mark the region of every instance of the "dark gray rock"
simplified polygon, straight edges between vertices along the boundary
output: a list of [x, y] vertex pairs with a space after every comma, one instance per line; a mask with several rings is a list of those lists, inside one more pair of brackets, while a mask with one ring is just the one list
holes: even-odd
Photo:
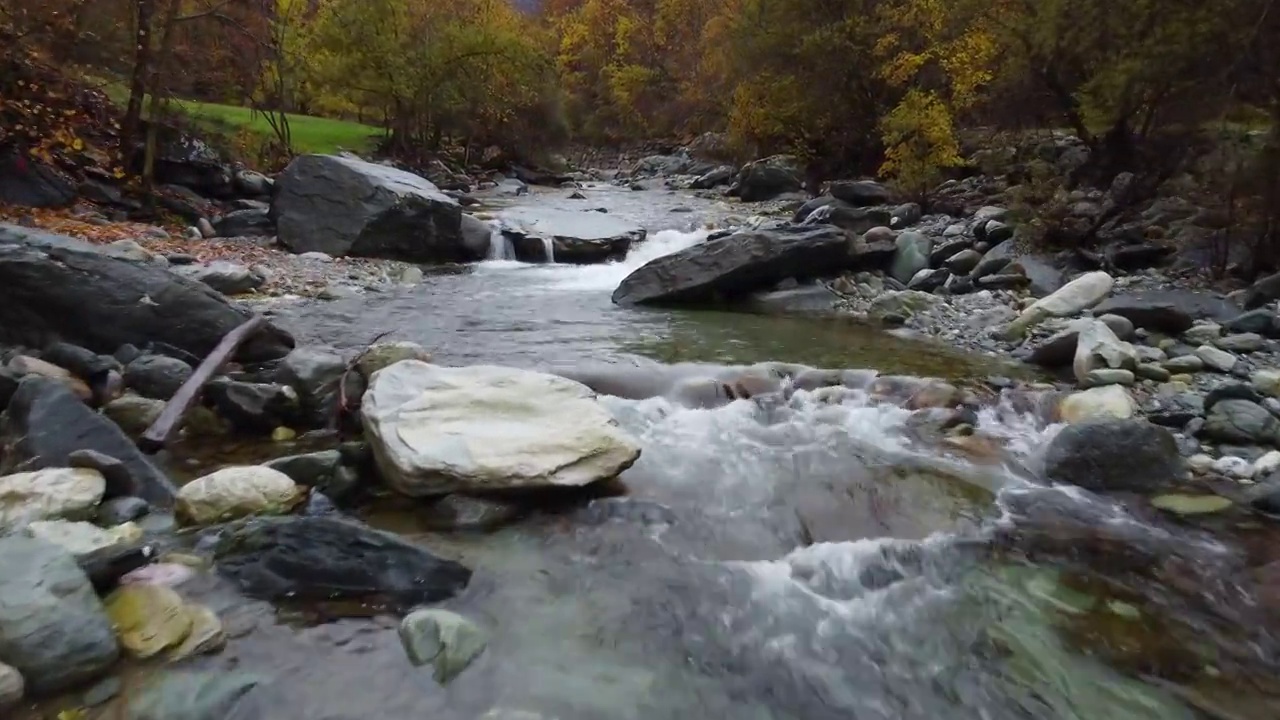
[[1227, 382], [1213, 388], [1204, 398], [1203, 404], [1206, 410], [1212, 410], [1217, 403], [1226, 400], [1242, 400], [1261, 405], [1264, 399], [1263, 395], [1246, 382]]
[[267, 462], [266, 466], [284, 473], [297, 483], [317, 489], [335, 501], [341, 503], [353, 494], [362, 484], [358, 463], [344, 463], [344, 456], [340, 450], [326, 450], [310, 453], [283, 457]]
[[911, 202], [898, 205], [891, 212], [893, 222], [895, 227], [908, 227], [916, 224], [922, 219], [923, 215], [922, 209], [918, 203]]
[[277, 181], [271, 212], [281, 243], [296, 253], [319, 251], [334, 256], [374, 257], [425, 263], [442, 262], [464, 262], [484, 259], [473, 255], [462, 241], [460, 206], [426, 179], [401, 170], [347, 158], [323, 155], [306, 155], [294, 159]]
[[17, 389], [22, 379], [20, 375], [6, 367], [0, 367], [0, 410], [6, 408]]
[[1150, 242], [1113, 246], [1106, 251], [1106, 258], [1114, 268], [1127, 272], [1132, 272], [1160, 265], [1173, 252], [1174, 248]]
[[113, 422], [87, 407], [64, 384], [39, 378], [28, 378], [23, 381], [10, 403], [4, 427], [6, 437], [12, 444], [12, 462], [30, 462], [31, 469], [74, 466], [87, 467], [84, 454], [72, 457], [77, 451], [94, 450], [109, 459], [119, 460], [125, 470], [107, 478], [114, 495], [131, 495], [140, 497], [159, 507], [172, 507], [176, 490], [172, 484]]
[[105, 527], [114, 527], [140, 518], [149, 512], [150, 508], [146, 501], [135, 497], [124, 496], [106, 500], [99, 506], [96, 517], [97, 523]]
[[864, 271], [884, 270], [888, 268], [897, 250], [893, 241], [878, 241], [868, 242], [863, 239], [859, 238], [854, 240], [850, 253], [849, 270]]
[[[226, 198], [233, 194], [233, 173], [215, 149], [201, 139], [171, 127], [161, 127], [158, 132], [158, 146], [155, 154], [153, 171], [157, 182], [189, 188], [207, 197]], [[144, 155], [139, 147], [131, 159], [135, 171], [140, 171]]]
[[809, 200], [802, 204], [795, 212], [792, 218], [792, 222], [796, 224], [802, 223], [805, 220], [814, 212], [822, 207], [841, 202], [828, 194], [816, 197]]
[[1016, 289], [1026, 287], [1030, 285], [1030, 279], [1023, 275], [1015, 273], [999, 273], [997, 274], [987, 275], [977, 279], [976, 284], [979, 288], [992, 290], [1007, 289]]
[[1203, 432], [1207, 437], [1222, 442], [1275, 444], [1280, 430], [1280, 421], [1263, 407], [1248, 400], [1236, 399], [1224, 399], [1215, 403], [1207, 416]]
[[943, 286], [951, 274], [946, 268], [924, 269], [917, 273], [907, 285], [908, 289], [924, 292], [932, 292], [938, 288]]
[[1076, 485], [1092, 491], [1122, 491], [1147, 492], [1157, 491], [1184, 477], [1186, 469], [1173, 436], [1168, 430], [1142, 420], [1106, 420], [1070, 425], [1057, 434], [1046, 449], [1044, 460], [1045, 477], [1052, 482]]
[[76, 185], [63, 173], [49, 166], [34, 160], [16, 150], [0, 152], [0, 205], [11, 205], [42, 208], [69, 206], [76, 198]]
[[[209, 353], [223, 336], [248, 319], [250, 314], [229, 304], [226, 299], [204, 285], [176, 275], [163, 268], [131, 262], [112, 253], [71, 238], [0, 224], [0, 342], [44, 347], [58, 341], [70, 342], [100, 353], [112, 353], [126, 343], [142, 346], [159, 341], [201, 358]], [[282, 358], [293, 345], [292, 337], [269, 323], [240, 349], [236, 358], [247, 363]]]
[[110, 356], [99, 354], [71, 343], [59, 342], [46, 347], [41, 354], [41, 359], [68, 370], [77, 376], [91, 383], [101, 378], [111, 371], [118, 371], [122, 369], [120, 363]]
[[802, 180], [794, 164], [794, 159], [787, 156], [772, 156], [748, 163], [740, 170], [734, 183], [725, 194], [739, 198], [745, 202], [756, 202], [772, 199], [784, 193], [800, 190], [802, 186]]
[[234, 173], [233, 178], [234, 191], [243, 197], [254, 198], [270, 198], [275, 182], [270, 178], [252, 170], [242, 169]]
[[276, 234], [275, 224], [269, 214], [269, 210], [261, 209], [246, 209], [231, 212], [224, 215], [214, 222], [213, 226], [219, 237], [233, 238], [238, 237], [270, 237]]
[[[972, 242], [965, 238], [957, 238], [935, 245], [929, 256], [930, 267], [941, 267], [951, 259], [969, 248]], [[963, 274], [967, 274], [971, 268], [963, 270]], [[976, 254], [980, 260], [980, 254]]]
[[770, 289], [786, 278], [808, 278], [833, 276], [849, 266], [852, 237], [840, 228], [818, 226], [741, 232], [719, 239], [706, 242], [651, 261], [626, 277], [612, 295], [615, 304], [692, 304], [743, 298], [753, 293]]
[[287, 356], [279, 368], [277, 380], [290, 386], [297, 392], [305, 422], [310, 427], [323, 428], [332, 426], [338, 415], [337, 408], [341, 394], [339, 388], [345, 375], [345, 397], [351, 410], [356, 409], [365, 389], [365, 380], [359, 372], [347, 372], [347, 361], [328, 348], [297, 348]]
[[206, 385], [206, 395], [212, 402], [219, 415], [227, 420], [237, 430], [253, 433], [269, 434], [278, 427], [292, 425], [301, 415], [301, 405], [298, 392], [288, 385], [243, 382], [220, 378]]
[[1180, 393], [1172, 395], [1156, 395], [1143, 407], [1143, 411], [1149, 421], [1162, 426], [1176, 428], [1182, 428], [1194, 419], [1203, 416], [1205, 412], [1205, 402], [1202, 396], [1192, 393]]
[[1237, 315], [1239, 310], [1231, 303], [1201, 292], [1186, 290], [1164, 290], [1160, 291], [1141, 291], [1119, 294], [1105, 300], [1093, 309], [1094, 315], [1113, 314], [1128, 318], [1136, 327], [1176, 335], [1190, 328], [1196, 319], [1210, 319], [1221, 323]]
[[988, 220], [983, 226], [983, 235], [982, 239], [989, 243], [994, 247], [1004, 242], [1013, 238], [1015, 233], [1015, 227], [996, 220]]
[[331, 517], [286, 517], [282, 518], [256, 518], [220, 529], [215, 551], [217, 572], [236, 583], [244, 593], [258, 599], [299, 601], [356, 600], [390, 605], [402, 611], [416, 606], [446, 600], [466, 588], [472, 572], [458, 563], [436, 557], [424, 548], [359, 524]]
[[700, 176], [690, 183], [690, 189], [708, 189], [727, 184], [731, 182], [737, 173], [737, 169], [732, 166], [726, 165], [721, 165]]
[[24, 678], [29, 691], [36, 694], [56, 693], [94, 679], [105, 673], [118, 658], [117, 642], [112, 627], [87, 576], [64, 549], [43, 541], [18, 535], [0, 537], [0, 661], [17, 669]]
[[193, 367], [178, 359], [161, 355], [143, 355], [129, 363], [125, 368], [124, 379], [127, 386], [143, 397], [168, 401], [193, 374]]
[[892, 191], [886, 186], [878, 182], [870, 180], [843, 180], [830, 182], [828, 193], [837, 199], [856, 207], [890, 204], [894, 198]]
[[913, 280], [920, 271], [930, 266], [930, 255], [932, 248], [933, 239], [919, 232], [909, 231], [899, 234], [894, 241], [896, 252], [890, 267], [890, 275], [900, 282], [906, 284]]
[[999, 273], [1014, 260], [1016, 252], [1013, 239], [1011, 239], [995, 245], [983, 255], [982, 259], [970, 273], [970, 278], [975, 281], [985, 276]]
[[1061, 288], [1066, 282], [1064, 274], [1061, 270], [1054, 266], [1051, 260], [1043, 256], [1029, 255], [1020, 255], [1007, 267], [1005, 271], [1021, 274], [1027, 277], [1030, 281], [1029, 290], [1034, 297], [1046, 297]]
[[862, 234], [876, 227], [887, 226], [891, 220], [890, 210], [883, 207], [855, 207], [837, 200], [820, 206], [807, 214], [803, 221], [803, 225], [833, 225], [855, 234]]
[[1225, 326], [1228, 331], [1234, 333], [1254, 333], [1268, 337], [1280, 337], [1280, 321], [1274, 312], [1262, 308], [1258, 308], [1243, 313], [1228, 321]]
[[177, 185], [166, 184], [158, 186], [155, 195], [156, 202], [165, 209], [194, 225], [200, 221], [218, 215], [219, 207], [189, 188]]
[[[970, 248], [966, 249], [963, 248], [953, 256], [946, 260], [945, 267], [954, 274], [958, 276], [970, 274], [982, 259], [982, 254]], [[964, 244], [963, 240], [957, 244]], [[958, 243], [950, 243], [953, 245]]]
[[227, 295], [236, 295], [251, 292], [264, 285], [265, 277], [240, 264], [226, 261], [215, 261], [207, 264], [181, 266], [174, 269], [176, 273], [200, 282], [218, 292]]
[[75, 558], [77, 564], [84, 572], [98, 594], [104, 595], [117, 587], [121, 578], [128, 573], [152, 563], [156, 558], [155, 546], [144, 543], [131, 543], [127, 544], [117, 544], [99, 548], [80, 555]]
[[1244, 309], [1249, 310], [1261, 307], [1280, 298], [1280, 272], [1256, 281], [1247, 293], [1243, 303]]

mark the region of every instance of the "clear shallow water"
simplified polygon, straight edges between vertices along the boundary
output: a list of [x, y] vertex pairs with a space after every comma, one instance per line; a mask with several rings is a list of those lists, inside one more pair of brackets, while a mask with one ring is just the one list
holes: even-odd
[[[984, 411], [980, 426], [1009, 448], [1005, 456], [964, 453], [916, 438], [907, 411], [854, 392], [837, 399], [799, 391], [785, 405], [765, 407], [743, 400], [713, 410], [677, 407], [663, 399], [602, 401], [643, 444], [642, 458], [622, 477], [629, 497], [595, 501], [590, 507], [540, 512], [493, 533], [429, 533], [418, 508], [365, 514], [371, 524], [408, 535], [477, 571], [468, 591], [445, 604], [475, 619], [493, 635], [489, 648], [445, 689], [406, 661], [391, 618], [347, 619], [306, 628], [280, 621], [270, 607], [240, 598], [210, 577], [182, 590], [217, 609], [236, 637], [222, 654], [194, 661], [194, 666], [260, 673], [266, 681], [248, 695], [229, 720], [399, 720], [421, 718], [469, 720], [497, 710], [532, 712], [549, 720], [732, 718], [746, 720], [1195, 718], [1174, 693], [1107, 665], [1109, 641], [1118, 637], [1152, 668], [1163, 605], [1129, 595], [1126, 606], [1107, 605], [1114, 588], [1082, 586], [1076, 569], [1049, 562], [1038, 566], [987, 551], [989, 538], [1008, 522], [1001, 494], [1033, 485], [1022, 471], [1056, 429], [1007, 409]], [[679, 194], [590, 190], [586, 201], [565, 201], [560, 193], [533, 199], [559, 207], [603, 206], [652, 230], [650, 239], [619, 266], [563, 268], [488, 261], [463, 274], [434, 276], [418, 288], [352, 300], [278, 307], [277, 318], [305, 341], [355, 348], [382, 331], [427, 345], [441, 362], [555, 366], [578, 363], [791, 361], [821, 366], [875, 368], [887, 373], [972, 377], [995, 372], [991, 362], [893, 338], [858, 325], [741, 315], [623, 309], [608, 302], [616, 282], [644, 261], [701, 239], [703, 225], [728, 219], [735, 209]], [[1211, 648], [1198, 654], [1178, 647], [1180, 685], [1212, 690]], [[1127, 515], [1090, 509], [1100, 523], [1128, 523]]]

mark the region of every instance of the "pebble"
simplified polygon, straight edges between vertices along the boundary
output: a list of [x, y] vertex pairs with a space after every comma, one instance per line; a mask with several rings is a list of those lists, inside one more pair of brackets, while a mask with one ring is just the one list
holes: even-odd
[[1202, 345], [1195, 350], [1196, 357], [1203, 361], [1206, 367], [1226, 373], [1232, 372], [1239, 360], [1235, 355], [1219, 348], [1208, 345]]
[[1253, 471], [1255, 477], [1264, 477], [1280, 469], [1280, 450], [1271, 450], [1253, 462]]
[[1194, 473], [1202, 475], [1207, 473], [1213, 470], [1216, 462], [1212, 456], [1203, 453], [1199, 453], [1191, 456], [1186, 460], [1189, 467]]
[[1178, 357], [1171, 358], [1162, 362], [1162, 367], [1173, 374], [1193, 373], [1201, 371], [1205, 366], [1205, 361], [1194, 355], [1186, 355]]

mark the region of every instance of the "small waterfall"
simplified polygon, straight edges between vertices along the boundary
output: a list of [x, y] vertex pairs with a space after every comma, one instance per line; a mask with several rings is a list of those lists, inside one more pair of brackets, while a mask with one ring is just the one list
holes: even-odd
[[544, 254], [547, 263], [551, 264], [555, 263], [554, 250], [554, 242], [552, 238], [548, 237], [541, 237], [544, 249]]
[[515, 260], [515, 254], [512, 242], [502, 233], [500, 229], [494, 228], [490, 234], [488, 256], [488, 260]]

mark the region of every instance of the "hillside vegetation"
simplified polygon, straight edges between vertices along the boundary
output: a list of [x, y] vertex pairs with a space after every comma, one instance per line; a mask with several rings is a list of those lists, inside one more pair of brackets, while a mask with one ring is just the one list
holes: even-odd
[[[571, 139], [599, 146], [654, 138], [689, 139], [711, 132], [717, 140], [707, 153], [742, 160], [778, 153], [795, 154], [814, 179], [874, 173], [921, 197], [964, 163], [963, 131], [1065, 127], [1085, 143], [1090, 159], [1077, 178], [1104, 184], [1121, 171], [1138, 172], [1147, 191], [1183, 170], [1202, 146], [1205, 129], [1270, 128], [1263, 151], [1218, 169], [1223, 192], [1244, 216], [1280, 204], [1280, 82], [1280, 13], [1271, 0], [946, 0], [548, 0], [532, 11], [505, 0], [0, 0], [0, 28], [11, 40], [5, 53], [31, 53], [53, 67], [97, 67], [114, 74], [125, 87], [120, 130], [123, 148], [142, 143], [141, 118], [171, 108], [249, 128], [268, 140], [252, 150], [263, 159], [340, 146], [358, 147], [371, 126], [381, 138], [379, 150], [412, 162], [450, 153], [467, 161], [541, 155]], [[1260, 231], [1274, 238], [1274, 222], [1264, 218]], [[12, 86], [4, 96], [10, 104], [23, 90]], [[30, 140], [8, 132], [0, 144]]]

